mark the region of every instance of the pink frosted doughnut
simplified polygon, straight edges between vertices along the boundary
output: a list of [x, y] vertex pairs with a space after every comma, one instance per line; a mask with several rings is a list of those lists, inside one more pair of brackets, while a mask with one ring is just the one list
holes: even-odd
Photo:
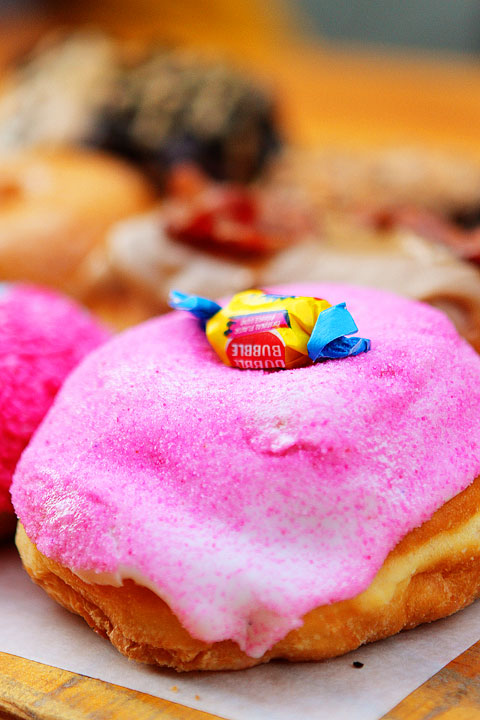
[[5, 514], [13, 514], [9, 489], [16, 464], [25, 446], [47, 411], [64, 379], [72, 369], [87, 353], [106, 339], [108, 335], [84, 310], [69, 300], [49, 291], [23, 285], [0, 284], [0, 518], [5, 521]]
[[[22, 523], [17, 541], [29, 573], [55, 597], [79, 613], [130, 657], [180, 668], [244, 667], [276, 657], [315, 659], [343, 652], [362, 643], [452, 612], [473, 599], [480, 587], [480, 541], [466, 521], [480, 523], [472, 501], [460, 500], [480, 471], [480, 359], [443, 314], [427, 305], [375, 290], [333, 285], [275, 287], [276, 292], [323, 297], [334, 303], [346, 301], [362, 336], [372, 339], [370, 353], [280, 372], [230, 369], [218, 359], [194, 317], [176, 311], [125, 332], [88, 357], [67, 380], [54, 406], [19, 463], [13, 485], [14, 505]], [[476, 557], [475, 573], [451, 601], [450, 579], [435, 591], [424, 583], [455, 557], [460, 536], [459, 564]], [[441, 530], [454, 529], [449, 546], [441, 543]]]

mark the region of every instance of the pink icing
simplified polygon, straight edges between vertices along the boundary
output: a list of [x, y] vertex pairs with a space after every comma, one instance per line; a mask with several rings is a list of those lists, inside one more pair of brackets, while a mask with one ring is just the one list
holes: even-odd
[[67, 380], [52, 409], [20, 461], [13, 485], [14, 504], [29, 536], [46, 555], [71, 568], [138, 577], [165, 599], [192, 635], [209, 642], [232, 638], [249, 654], [257, 657], [302, 621], [302, 616], [316, 606], [353, 597], [368, 586], [390, 550], [406, 533], [429, 518], [439, 506], [470, 484], [480, 470], [480, 358], [458, 335], [445, 316], [429, 306], [377, 291], [346, 286], [322, 285], [276, 288], [280, 292], [324, 297], [332, 303], [346, 301], [362, 336], [372, 339], [372, 350], [365, 355], [284, 372], [240, 371], [220, 363], [194, 318], [178, 311], [129, 330], [89, 356]]
[[108, 334], [83, 310], [72, 302], [48, 291], [20, 285], [0, 285], [0, 512], [13, 512], [9, 490], [14, 469], [22, 451], [52, 403], [54, 397], [66, 376], [85, 354], [107, 338]]

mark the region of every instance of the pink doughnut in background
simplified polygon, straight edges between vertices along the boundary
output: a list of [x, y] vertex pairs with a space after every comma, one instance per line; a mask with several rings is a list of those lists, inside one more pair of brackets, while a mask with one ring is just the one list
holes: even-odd
[[13, 473], [20, 455], [49, 408], [64, 379], [83, 357], [109, 337], [109, 332], [93, 319], [90, 314], [72, 301], [48, 290], [19, 284], [0, 284], [0, 536], [5, 532], [5, 515], [13, 515], [9, 489]]

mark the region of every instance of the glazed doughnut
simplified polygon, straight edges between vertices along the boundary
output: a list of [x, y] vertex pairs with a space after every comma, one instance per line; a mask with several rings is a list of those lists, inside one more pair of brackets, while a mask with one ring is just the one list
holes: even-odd
[[333, 303], [346, 301], [362, 335], [371, 339], [370, 353], [277, 372], [234, 369], [223, 364], [210, 347], [197, 320], [180, 312], [158, 318], [125, 332], [88, 357], [66, 381], [53, 408], [21, 458], [13, 481], [12, 496], [21, 523], [16, 540], [27, 572], [56, 600], [82, 617], [130, 658], [183, 670], [238, 669], [279, 657], [295, 660], [319, 660], [453, 612], [471, 602], [480, 591], [479, 491], [480, 455], [480, 359], [439, 310], [388, 293], [342, 285], [302, 285], [273, 289], [285, 294], [323, 296]]
[[153, 194], [148, 184], [138, 172], [116, 159], [98, 153], [70, 149], [44, 150], [39, 149], [3, 155], [0, 165], [0, 279], [12, 281], [24, 281], [52, 286], [84, 300], [98, 281], [94, 254], [103, 244], [108, 227], [117, 220], [145, 209], [152, 202]]
[[15, 466], [24, 448], [53, 401], [55, 395], [67, 375], [84, 356], [108, 337], [109, 333], [82, 309], [71, 301], [49, 291], [21, 285], [0, 284], [0, 538], [14, 529], [15, 519], [11, 503], [9, 489]]

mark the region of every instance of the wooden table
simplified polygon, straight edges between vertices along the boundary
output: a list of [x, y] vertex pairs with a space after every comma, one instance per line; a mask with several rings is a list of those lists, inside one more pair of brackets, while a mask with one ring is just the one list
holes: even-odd
[[[275, 86], [280, 97], [281, 114], [287, 135], [297, 143], [309, 146], [320, 144], [347, 146], [396, 144], [401, 143], [440, 146], [480, 157], [480, 65], [474, 60], [416, 55], [384, 54], [361, 50], [319, 47], [284, 36], [278, 27], [261, 42], [232, 42], [231, 34], [213, 25], [204, 26], [210, 40], [233, 58]], [[143, 694], [0, 653], [0, 718], [95, 720], [113, 718], [120, 720], [149, 720], [155, 718], [175, 720], [211, 720], [213, 716]], [[466, 720], [480, 717], [480, 646], [479, 642], [404, 700], [385, 717], [391, 720]], [[35, 18], [21, 23], [0, 25], [0, 65], [22, 48], [28, 46], [49, 23], [45, 18]], [[242, 29], [249, 28], [245, 19]]]
[[[29, 720], [219, 720], [218, 716], [187, 708], [181, 705], [69, 672], [0, 653], [0, 720], [20, 719]], [[454, 660], [385, 715], [382, 720], [477, 720], [480, 716], [480, 641]]]

